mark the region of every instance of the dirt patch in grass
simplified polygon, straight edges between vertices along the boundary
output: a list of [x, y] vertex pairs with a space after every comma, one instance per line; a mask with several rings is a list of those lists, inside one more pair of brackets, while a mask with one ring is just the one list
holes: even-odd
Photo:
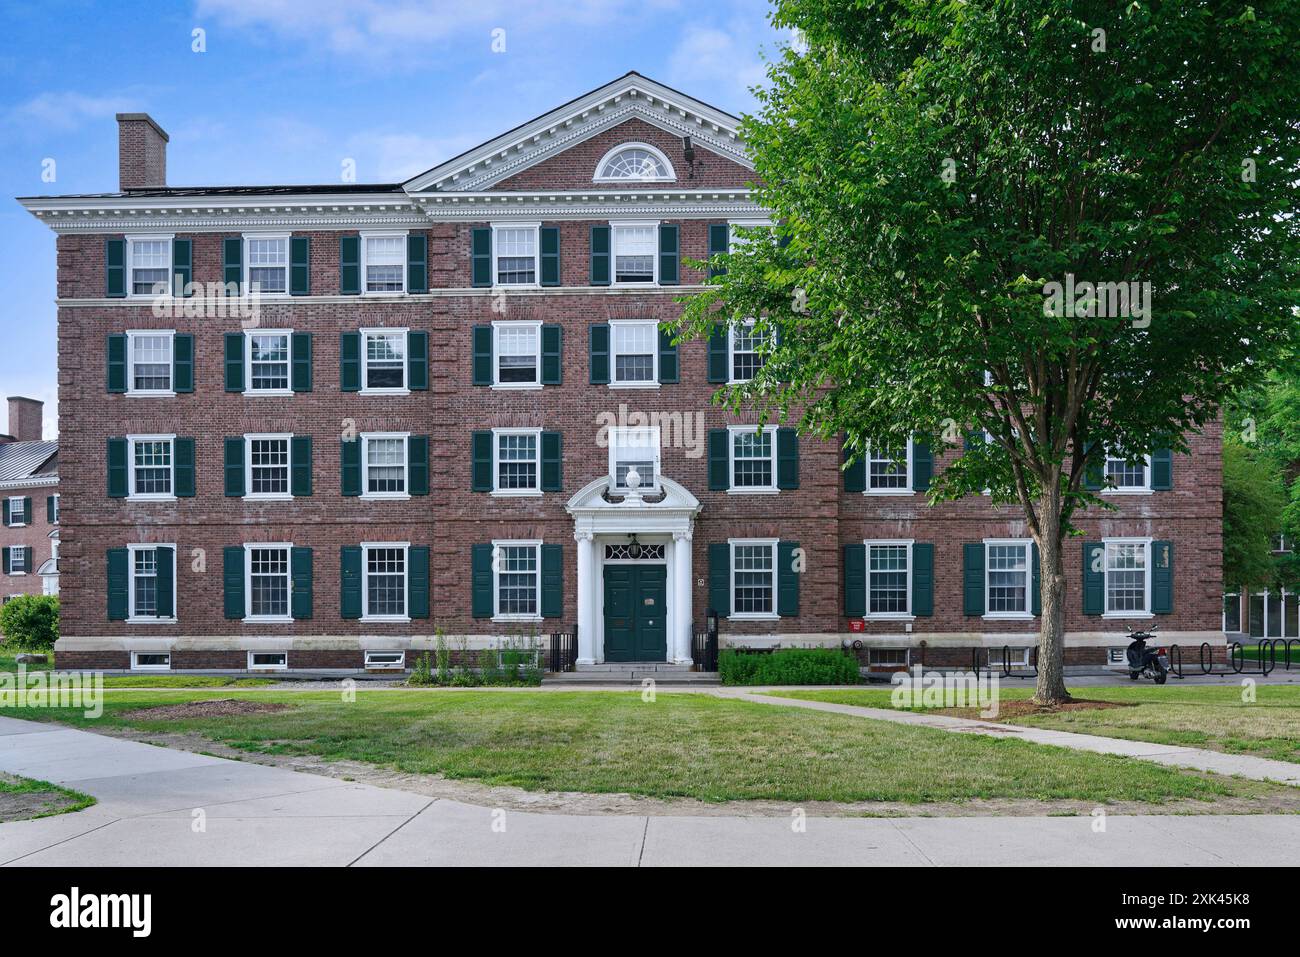
[[123, 718], [153, 720], [182, 720], [190, 718], [202, 718], [274, 713], [292, 710], [290, 705], [277, 702], [262, 702], [233, 698], [227, 699], [196, 700], [175, 705], [153, 707], [121, 712]]
[[997, 717], [990, 719], [983, 718], [980, 707], [936, 709], [933, 713], [955, 717], [982, 720], [1002, 721], [1037, 715], [1048, 715], [1074, 711], [1106, 710], [1116, 708], [1127, 708], [1136, 707], [1136, 703], [1078, 699], [1057, 705], [1041, 706], [1027, 699], [1000, 702]]
[[43, 782], [26, 779], [0, 772], [0, 823], [5, 823], [45, 817], [81, 809], [95, 803], [93, 798]]

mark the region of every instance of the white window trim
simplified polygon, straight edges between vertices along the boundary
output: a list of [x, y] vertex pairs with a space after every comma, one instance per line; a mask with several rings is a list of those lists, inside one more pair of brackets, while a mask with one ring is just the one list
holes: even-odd
[[144, 543], [128, 544], [128, 617], [125, 621], [129, 624], [175, 624], [178, 620], [175, 614], [169, 618], [151, 617], [138, 617], [134, 615], [135, 603], [135, 552], [142, 550], [152, 550], [158, 548], [172, 548], [173, 592], [172, 599], [174, 613], [177, 607], [177, 598], [178, 584], [176, 576], [176, 565], [177, 559], [175, 543]]
[[[677, 175], [673, 165], [662, 151], [650, 144], [637, 141], [620, 143], [605, 153], [596, 165], [592, 180], [593, 183], [622, 183], [629, 184], [663, 182], [676, 182]], [[616, 155], [629, 149], [642, 149], [654, 156], [663, 166], [668, 174], [664, 176], [630, 178], [626, 177], [601, 176], [601, 172]]]
[[868, 496], [903, 497], [911, 497], [917, 494], [913, 490], [914, 462], [914, 440], [910, 435], [906, 443], [904, 488], [890, 488], [872, 489], [871, 484], [871, 466], [872, 450], [875, 443], [868, 440], [864, 454], [864, 495]]
[[[293, 433], [245, 433], [244, 438], [244, 479], [246, 492], [243, 499], [255, 501], [286, 501], [292, 499], [292, 447]], [[256, 440], [285, 440], [288, 459], [286, 465], [286, 486], [288, 490], [284, 493], [255, 493], [251, 491], [253, 483], [252, 442]]]
[[1108, 484], [1108, 466], [1111, 461], [1128, 461], [1121, 455], [1112, 455], [1108, 451], [1102, 463], [1103, 479], [1103, 487], [1099, 494], [1114, 495], [1153, 495], [1152, 480], [1152, 466], [1150, 454], [1143, 456], [1145, 481], [1143, 486], [1119, 488]]
[[[384, 670], [401, 671], [405, 670], [405, 651], [399, 650], [385, 650], [375, 649], [364, 651], [364, 666], [366, 670]], [[396, 656], [397, 660], [393, 662], [382, 662], [372, 661], [372, 656]]]
[[246, 232], [242, 234], [241, 263], [242, 292], [251, 297], [252, 293], [249, 275], [251, 266], [248, 241], [252, 239], [263, 240], [283, 240], [285, 244], [285, 292], [269, 292], [258, 289], [258, 297], [272, 299], [287, 299], [290, 295], [291, 273], [292, 266], [291, 255], [291, 233], [280, 231], [270, 232]]
[[[245, 553], [244, 568], [245, 622], [264, 623], [292, 623], [292, 592], [293, 588], [292, 559], [292, 543], [274, 542], [249, 542], [244, 544]], [[286, 577], [288, 602], [286, 615], [252, 615], [252, 553], [255, 549], [284, 551], [285, 557]]]
[[[362, 596], [362, 614], [361, 621], [382, 622], [410, 622], [409, 610], [410, 606], [410, 597], [409, 542], [361, 542], [362, 556], [361, 580]], [[401, 549], [403, 553], [404, 607], [407, 613], [400, 615], [372, 615], [369, 610], [368, 567], [368, 552], [372, 549]]]
[[[176, 485], [176, 457], [175, 434], [126, 435], [127, 443], [128, 490], [127, 501], [173, 501], [177, 497], [175, 493]], [[171, 443], [170, 465], [171, 481], [171, 493], [136, 493], [136, 469], [134, 452], [136, 443], [147, 441], [166, 441]]]
[[649, 485], [642, 483], [637, 490], [639, 494], [656, 494], [660, 491], [662, 436], [659, 426], [610, 426], [606, 435], [608, 447], [608, 470], [609, 494], [615, 496], [626, 496], [629, 490], [616, 488], [616, 475], [617, 453], [620, 445], [619, 436], [636, 431], [648, 431], [654, 436], [654, 482]]
[[750, 230], [762, 228], [770, 229], [775, 225], [770, 218], [760, 218], [758, 219], [737, 219], [728, 221], [728, 252], [732, 251], [738, 244], [743, 244], [735, 233], [737, 228]]
[[[53, 524], [58, 525], [62, 523], [60, 521], [61, 515], [60, 507], [61, 509], [60, 493], [53, 493], [52, 497], [54, 501], [54, 517]], [[57, 536], [57, 530], [51, 534]]]
[[[661, 224], [660, 220], [620, 220], [609, 222], [610, 231], [610, 286], [617, 287], [644, 288], [659, 285], [659, 248], [658, 229]], [[654, 252], [652, 256], [652, 278], [648, 281], [639, 282], [619, 281], [617, 277], [617, 263], [618, 249], [616, 236], [619, 227], [651, 227], [654, 235]]]
[[[15, 545], [13, 546], [5, 546], [9, 556], [10, 566], [9, 577], [21, 577], [27, 575], [31, 570], [26, 568], [24, 546]], [[22, 571], [15, 571], [13, 565], [15, 554], [19, 554], [23, 556], [24, 560], [24, 567]]]
[[[1152, 602], [1153, 563], [1152, 546], [1154, 539], [1149, 537], [1113, 537], [1102, 539], [1103, 607], [1103, 619], [1151, 619], [1155, 617], [1150, 610]], [[1107, 554], [1110, 544], [1141, 544], [1145, 546], [1145, 582], [1144, 611], [1109, 611], [1109, 573]]]
[[[1248, 606], [1249, 597], [1248, 593], [1244, 603], [1242, 592], [1238, 591], [1234, 593], [1225, 593], [1221, 618], [1221, 628], [1227, 634], [1233, 634], [1244, 633], [1249, 627], [1247, 619], [1242, 610]], [[1234, 631], [1228, 631], [1227, 626], [1226, 608], [1228, 600], [1233, 598], [1237, 599], [1237, 607], [1238, 629]]]
[[[361, 394], [376, 395], [410, 395], [409, 380], [410, 361], [409, 348], [409, 329], [405, 327], [369, 327], [360, 329], [360, 353]], [[387, 335], [400, 334], [403, 338], [402, 387], [368, 387], [368, 357], [367, 336], [380, 334]]]
[[[493, 622], [542, 622], [541, 607], [541, 583], [542, 579], [541, 552], [542, 540], [492, 540], [493, 570]], [[522, 614], [505, 614], [500, 611], [500, 578], [501, 572], [500, 549], [508, 547], [527, 547], [535, 549], [536, 577], [536, 597], [537, 613], [532, 615]]]
[[758, 494], [778, 494], [777, 479], [777, 425], [764, 425], [761, 430], [771, 437], [770, 444], [771, 480], [768, 486], [755, 486], [737, 487], [735, 483], [735, 440], [738, 434], [755, 434], [758, 430], [757, 426], [727, 426], [728, 436], [728, 493], [737, 495]]
[[[175, 397], [175, 330], [159, 329], [127, 330], [126, 395], [130, 397]], [[135, 347], [135, 339], [145, 336], [165, 337], [170, 340], [169, 352], [170, 358], [169, 380], [171, 387], [167, 389], [134, 389]], [[143, 296], [138, 298], [152, 298]]]
[[[727, 334], [728, 338], [727, 361], [728, 361], [727, 384], [732, 385], [747, 383], [753, 379], [735, 379], [735, 335], [737, 324], [728, 325]], [[756, 324], [756, 320], [748, 319], [737, 325], [752, 329]], [[763, 362], [767, 362], [765, 356]]]
[[[541, 252], [540, 234], [541, 221], [534, 222], [495, 222], [490, 224], [492, 241], [491, 260], [491, 286], [498, 291], [541, 288], [540, 262]], [[500, 229], [531, 229], [534, 234], [534, 283], [509, 283], [503, 284], [498, 282], [498, 252], [499, 246], [497, 234]]]
[[10, 521], [7, 526], [12, 528], [26, 527], [27, 523], [25, 521], [21, 522], [13, 522], [14, 513], [15, 502], [21, 508], [24, 515], [26, 511], [25, 506], [25, 500], [24, 496], [8, 496]]
[[136, 300], [151, 300], [158, 297], [157, 293], [135, 293], [133, 277], [134, 267], [134, 247], [137, 242], [155, 242], [162, 241], [167, 243], [167, 279], [165, 296], [171, 297], [174, 278], [174, 233], [170, 234], [146, 234], [126, 236], [126, 298]]
[[[1290, 605], [1296, 601], [1298, 593], [1285, 588], [1276, 589], [1265, 589], [1257, 591], [1247, 591], [1240, 615], [1242, 627], [1241, 632], [1249, 638], [1269, 640], [1277, 639], [1290, 640], [1300, 637], [1300, 635], [1287, 633], [1287, 611]], [[1262, 617], [1262, 635], [1256, 636], [1251, 633], [1250, 616], [1250, 603], [1255, 596], [1263, 598]], [[1276, 634], [1269, 634], [1269, 625], [1274, 622], [1278, 624], [1280, 631]]]
[[[985, 561], [984, 605], [986, 612], [982, 617], [986, 620], [1033, 620], [1036, 616], [1032, 613], [1033, 603], [1033, 544], [1032, 539], [1009, 539], [983, 538]], [[989, 550], [990, 546], [1020, 546], [1024, 549], [1026, 564], [1026, 608], [1019, 612], [990, 612], [990, 579]]]
[[[541, 487], [542, 455], [542, 428], [497, 428], [492, 430], [492, 490], [490, 494], [495, 497], [539, 497], [543, 495]], [[535, 438], [536, 460], [536, 487], [532, 489], [499, 489], [499, 437], [510, 435], [531, 435]]]
[[[362, 296], [379, 297], [404, 296], [408, 293], [407, 260], [408, 253], [406, 241], [410, 232], [406, 230], [373, 230], [360, 232], [360, 279]], [[403, 240], [400, 272], [402, 287], [400, 291], [385, 290], [381, 291], [368, 291], [367, 265], [368, 267], [367, 242], [368, 238], [399, 238]]]
[[[634, 319], [610, 319], [609, 389], [660, 389], [659, 349], [659, 324], [657, 320]], [[651, 355], [652, 359], [652, 379], [644, 382], [619, 382], [616, 378], [617, 360], [619, 353], [616, 347], [617, 337], [614, 333], [615, 326], [630, 326], [633, 325], [651, 326], [653, 330]]]
[[[252, 671], [283, 671], [287, 670], [287, 652], [283, 651], [253, 650], [247, 651], [247, 670]], [[272, 665], [264, 664], [254, 664], [254, 655], [282, 655], [285, 663]]]
[[[364, 500], [406, 500], [410, 498], [410, 461], [409, 432], [363, 432], [359, 437], [362, 443], [361, 453], [362, 489], [359, 497]], [[369, 441], [381, 439], [402, 439], [404, 446], [404, 473], [403, 484], [404, 492], [372, 492], [368, 491]]]
[[[130, 670], [135, 671], [158, 672], [165, 671], [171, 671], [171, 652], [132, 652]], [[158, 655], [164, 655], [167, 659], [167, 665], [145, 664], [140, 664], [138, 659], [141, 654]]]
[[[533, 320], [513, 321], [493, 321], [492, 383], [491, 388], [495, 390], [539, 390], [543, 387], [541, 379], [542, 351], [542, 322]], [[500, 366], [499, 329], [504, 328], [529, 326], [534, 328], [536, 345], [535, 359], [536, 381], [531, 383], [504, 383], [500, 381]]]
[[[257, 328], [245, 331], [244, 352], [244, 377], [245, 387], [242, 395], [250, 396], [288, 397], [294, 395], [292, 388], [293, 368], [293, 331], [289, 329], [267, 329]], [[283, 389], [254, 389], [252, 385], [253, 380], [252, 369], [253, 360], [251, 346], [252, 336], [281, 335], [287, 337], [287, 387]]]
[[[769, 621], [780, 619], [777, 607], [779, 599], [779, 573], [777, 549], [779, 538], [728, 538], [730, 579], [729, 603], [732, 610], [727, 620], [744, 621]], [[737, 546], [767, 546], [771, 548], [772, 564], [772, 611], [768, 613], [752, 612], [736, 612], [736, 568], [735, 551]]]
[[[880, 539], [872, 540], [864, 540], [865, 552], [865, 612], [863, 616], [864, 620], [882, 620], [913, 621], [916, 617], [912, 610], [913, 584], [913, 553], [914, 539]], [[904, 612], [870, 612], [871, 595], [870, 588], [871, 564], [871, 550], [872, 546], [906, 546], [907, 566], [906, 600], [908, 609]]]

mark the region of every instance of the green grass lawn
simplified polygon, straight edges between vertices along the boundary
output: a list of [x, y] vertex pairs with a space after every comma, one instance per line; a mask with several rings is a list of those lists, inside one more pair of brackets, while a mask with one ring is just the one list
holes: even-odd
[[93, 797], [48, 782], [16, 776], [0, 772], [0, 822], [32, 819], [77, 811], [97, 803]]
[[[1136, 740], [1191, 746], [1231, 753], [1247, 754], [1300, 763], [1300, 686], [1256, 685], [1256, 702], [1242, 702], [1242, 689], [1237, 685], [1215, 686], [1156, 686], [1144, 683], [1130, 687], [1082, 687], [1071, 691], [1078, 698], [1133, 703], [1137, 707], [1064, 712], [1015, 718], [1010, 723]], [[889, 708], [889, 688], [769, 692], [776, 696]], [[1005, 701], [1031, 697], [1032, 687], [1003, 687], [999, 690]]]
[[925, 802], [964, 801], [983, 798], [1149, 802], [1263, 794], [1269, 786], [1231, 779], [1200, 776], [1134, 760], [774, 706], [698, 695], [661, 693], [649, 704], [636, 693], [360, 691], [352, 704], [328, 692], [265, 692], [245, 696], [250, 701], [287, 703], [291, 710], [275, 713], [159, 720], [123, 711], [206, 699], [240, 697], [234, 694], [129, 691], [109, 696], [102, 719], [87, 720], [78, 712], [7, 710], [11, 716], [61, 720], [91, 729], [108, 726], [172, 732], [190, 731], [243, 750], [361, 761], [393, 769], [530, 789], [695, 798], [707, 801], [736, 799]]

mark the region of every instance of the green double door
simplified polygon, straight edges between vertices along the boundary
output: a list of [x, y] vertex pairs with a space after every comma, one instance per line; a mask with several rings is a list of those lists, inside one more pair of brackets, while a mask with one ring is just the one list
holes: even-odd
[[604, 659], [610, 662], [635, 662], [666, 661], [666, 566], [656, 564], [605, 565], [603, 573], [604, 585]]

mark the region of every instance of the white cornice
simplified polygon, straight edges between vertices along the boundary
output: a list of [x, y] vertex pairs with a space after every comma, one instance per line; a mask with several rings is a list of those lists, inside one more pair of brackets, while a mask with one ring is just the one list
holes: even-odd
[[[614, 296], [673, 296], [700, 291], [708, 287], [700, 284], [681, 284], [677, 285], [629, 286], [571, 286], [518, 289], [507, 287], [451, 287], [434, 289], [427, 293], [391, 295], [322, 295], [267, 298], [261, 302], [261, 308], [268, 312], [300, 306], [342, 304], [363, 304], [367, 306], [382, 304], [409, 304], [449, 298], [492, 298], [503, 295], [510, 299], [534, 297], [591, 296], [609, 297]], [[71, 308], [153, 310], [153, 300], [116, 298], [55, 298], [55, 306], [62, 308]], [[220, 308], [229, 308], [229, 299], [195, 297], [168, 301], [176, 304], [179, 311], [210, 304], [214, 313]]]

